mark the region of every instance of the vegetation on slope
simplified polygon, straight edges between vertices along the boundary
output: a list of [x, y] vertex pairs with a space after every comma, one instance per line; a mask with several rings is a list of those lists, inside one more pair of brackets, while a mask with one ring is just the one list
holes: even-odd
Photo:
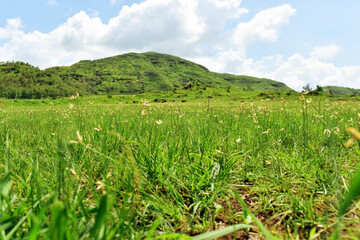
[[323, 87], [323, 92], [326, 93], [341, 95], [360, 95], [360, 89], [355, 89], [346, 87], [332, 86], [327, 86]]
[[266, 90], [266, 91], [270, 90], [274, 90], [287, 91], [292, 90], [288, 87], [284, 83], [268, 79], [262, 78], [258, 78], [249, 76], [241, 75], [224, 74], [220, 74], [216, 73], [216, 75], [229, 82], [233, 86], [237, 87], [244, 90], [254, 90], [261, 91]]
[[200, 65], [174, 56], [152, 52], [142, 54], [130, 53], [92, 61], [88, 60], [80, 62], [68, 67], [54, 67], [43, 70], [22, 62], [6, 63], [0, 64], [0, 97], [15, 98], [24, 98], [63, 97], [78, 92], [82, 95], [99, 94], [105, 94], [109, 95], [116, 94], [129, 94], [159, 91], [168, 91], [179, 88], [186, 88], [194, 86], [211, 87], [216, 87], [225, 89], [229, 89], [233, 87], [249, 90], [292, 90], [284, 84], [271, 80], [245, 76], [237, 76], [229, 74], [221, 74], [212, 72]]
[[43, 71], [26, 63], [20, 62], [6, 63], [0, 64], [0, 97], [13, 98], [24, 98], [61, 97], [68, 96], [81, 89], [86, 89], [87, 84], [83, 82], [70, 79], [61, 78], [61, 76], [53, 74], [51, 71]]

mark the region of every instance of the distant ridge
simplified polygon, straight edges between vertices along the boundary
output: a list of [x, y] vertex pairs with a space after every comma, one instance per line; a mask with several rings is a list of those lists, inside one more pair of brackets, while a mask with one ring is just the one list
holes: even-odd
[[333, 86], [325, 86], [321, 88], [323, 88], [323, 92], [326, 93], [342, 95], [360, 95], [360, 89], [356, 89], [347, 87]]
[[178, 88], [182, 88], [194, 85], [207, 87], [228, 88], [238, 88], [248, 90], [268, 90], [293, 91], [283, 83], [277, 81], [266, 79], [247, 76], [240, 76], [223, 73], [215, 73], [198, 64], [175, 56], [153, 52], [147, 52], [145, 53], [131, 53], [95, 60], [84, 60], [70, 66], [54, 67], [43, 70], [22, 62], [9, 62], [0, 64], [0, 97], [15, 98], [28, 98], [61, 97], [69, 96], [77, 92], [83, 95], [98, 94], [134, 94], [146, 92], [161, 91], [169, 91]]

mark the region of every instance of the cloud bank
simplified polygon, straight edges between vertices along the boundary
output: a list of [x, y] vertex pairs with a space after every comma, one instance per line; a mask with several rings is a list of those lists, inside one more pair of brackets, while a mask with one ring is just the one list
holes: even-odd
[[[113, 17], [106, 24], [95, 15], [82, 11], [69, 18], [65, 23], [48, 33], [44, 33], [37, 31], [25, 33], [22, 29], [23, 24], [20, 18], [8, 19], [5, 27], [0, 28], [0, 39], [3, 43], [0, 47], [0, 61], [24, 61], [43, 68], [59, 65], [68, 65], [84, 59], [95, 59], [130, 52], [136, 52], [155, 51], [172, 54], [192, 60], [204, 65], [213, 71], [252, 75], [262, 77], [266, 77], [281, 81], [298, 91], [307, 83], [326, 85], [344, 85], [344, 81], [349, 81], [346, 85], [360, 88], [360, 66], [343, 67], [339, 68], [330, 63], [324, 61], [333, 58], [341, 51], [341, 47], [333, 45], [315, 47], [310, 54], [311, 58], [306, 58], [297, 53], [285, 60], [281, 55], [267, 56], [259, 60], [249, 58], [246, 51], [248, 47], [257, 42], [274, 42], [279, 39], [282, 27], [289, 23], [296, 10], [287, 4], [263, 10], [259, 12], [248, 22], [241, 21], [242, 15], [247, 14], [248, 10], [241, 7], [241, 0], [147, 0], [137, 4], [123, 7], [117, 16]], [[48, 1], [50, 5], [57, 1]]]

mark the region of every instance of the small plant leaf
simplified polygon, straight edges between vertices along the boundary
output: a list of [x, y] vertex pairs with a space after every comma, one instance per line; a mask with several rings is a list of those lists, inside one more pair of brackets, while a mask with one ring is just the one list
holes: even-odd
[[254, 227], [253, 226], [245, 224], [236, 224], [238, 225], [233, 225], [225, 228], [202, 234], [193, 237], [193, 240], [209, 240], [217, 238], [223, 236], [241, 229], [250, 228]]
[[7, 182], [3, 184], [1, 191], [2, 196], [6, 197], [6, 195], [7, 197], [11, 189], [12, 185], [12, 181], [10, 180], [8, 181]]

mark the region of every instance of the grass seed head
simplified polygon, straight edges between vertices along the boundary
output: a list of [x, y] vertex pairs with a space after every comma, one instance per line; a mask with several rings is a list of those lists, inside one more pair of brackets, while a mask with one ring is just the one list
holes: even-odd
[[332, 132], [328, 129], [325, 129], [323, 133], [323, 134], [328, 136], [329, 137], [331, 133]]
[[96, 182], [97, 188], [96, 186], [96, 190], [104, 189], [105, 188], [105, 184], [101, 181], [100, 180]]
[[79, 143], [82, 143], [83, 142], [83, 138], [80, 134], [78, 130], [76, 133], [77, 137]]
[[355, 143], [356, 139], [357, 138], [352, 138], [348, 140], [344, 145], [344, 146], [348, 148], [349, 147], [350, 147]]
[[103, 130], [102, 129], [99, 124], [98, 127], [94, 127], [95, 130], [99, 132]]
[[346, 131], [353, 135], [356, 139], [360, 139], [360, 133], [354, 128], [350, 127], [346, 129]]
[[146, 106], [146, 107], [150, 106], [150, 103], [149, 105], [148, 100], [144, 99], [146, 100], [141, 100], [142, 105]]
[[345, 130], [354, 136], [352, 137], [354, 138], [349, 139], [344, 145], [345, 147], [349, 147], [353, 145], [357, 139], [360, 139], [360, 133], [354, 128], [350, 127]]
[[267, 129], [269, 130], [263, 132], [263, 134], [268, 134], [269, 133], [271, 129]]

